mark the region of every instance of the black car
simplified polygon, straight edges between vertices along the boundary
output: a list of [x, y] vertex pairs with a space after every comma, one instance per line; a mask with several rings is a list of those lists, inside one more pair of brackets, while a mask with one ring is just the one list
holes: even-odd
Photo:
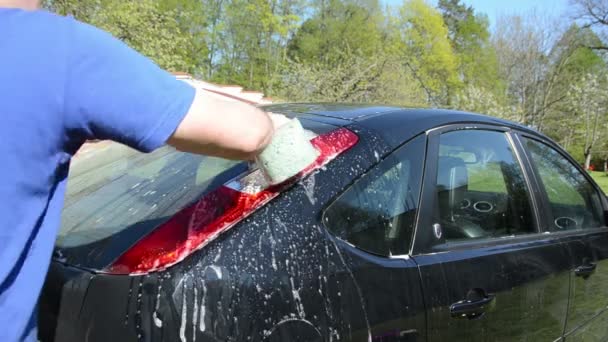
[[608, 201], [600, 189], [566, 152], [546, 137], [528, 128], [495, 118], [457, 111], [340, 105], [292, 104], [271, 106], [268, 110], [297, 117], [310, 132], [313, 145], [322, 153], [315, 163], [285, 184], [267, 187], [260, 172], [243, 163], [180, 153], [167, 147], [146, 155], [115, 144], [103, 145], [73, 162], [61, 231], [40, 303], [39, 334], [42, 341], [356, 341], [598, 341], [608, 339]]

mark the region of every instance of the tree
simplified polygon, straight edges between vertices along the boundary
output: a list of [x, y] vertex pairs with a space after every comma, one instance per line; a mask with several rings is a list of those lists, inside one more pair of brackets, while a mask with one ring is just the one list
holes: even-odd
[[393, 19], [394, 30], [396, 34], [393, 47], [402, 59], [404, 67], [408, 68], [427, 94], [428, 102], [436, 105], [449, 103], [450, 91], [458, 88], [461, 84], [457, 74], [458, 63], [448, 38], [448, 30], [439, 12], [428, 5], [422, 0], [413, 0], [405, 2], [399, 10], [398, 16]]
[[555, 104], [549, 100], [547, 95], [550, 91], [554, 78], [547, 73], [551, 70], [555, 71], [560, 69], [552, 69], [552, 63], [556, 58], [553, 47], [556, 37], [563, 32], [558, 23], [548, 21], [544, 18], [533, 14], [525, 17], [516, 15], [500, 17], [498, 21], [496, 30], [492, 42], [498, 56], [500, 77], [506, 81], [505, 96], [512, 105], [518, 115], [517, 121], [538, 128], [542, 125], [542, 120], [549, 107]]
[[330, 0], [316, 3], [315, 11], [312, 17], [304, 22], [289, 43], [288, 50], [289, 57], [304, 63], [309, 63], [321, 60], [330, 60], [341, 56], [341, 52], [347, 49], [364, 56], [371, 56], [382, 50], [382, 38], [381, 23], [383, 19], [377, 0], [371, 0], [365, 4], [349, 0]]
[[301, 2], [290, 0], [234, 0], [226, 2], [221, 23], [221, 34], [218, 38], [220, 59], [215, 66], [216, 70], [212, 79], [224, 82], [234, 82], [251, 88], [268, 90], [269, 82], [285, 60], [285, 46], [287, 38], [293, 33], [301, 11]]
[[528, 116], [534, 126], [540, 130], [544, 129], [547, 119], [557, 110], [566, 105], [569, 99], [568, 91], [573, 83], [578, 81], [587, 73], [593, 71], [594, 67], [603, 64], [601, 60], [597, 55], [587, 48], [583, 46], [582, 42], [588, 38], [588, 30], [581, 30], [576, 25], [572, 25], [557, 41], [551, 48], [546, 55], [546, 60], [544, 68], [544, 74], [536, 84], [535, 88], [536, 92], [535, 95], [537, 100], [529, 110]]
[[67, 16], [71, 16], [83, 22], [89, 22], [93, 15], [101, 8], [103, 4], [102, 0], [42, 0], [42, 7], [48, 9], [56, 13]]
[[104, 9], [96, 13], [91, 19], [91, 23], [106, 30], [132, 47], [152, 59], [163, 68], [175, 71], [187, 71], [189, 68], [186, 50], [189, 42], [185, 33], [180, 28], [175, 19], [179, 14], [174, 10], [163, 10], [155, 0], [112, 0], [104, 2]]
[[493, 47], [490, 43], [489, 21], [486, 15], [480, 14], [476, 14], [472, 6], [467, 6], [458, 0], [439, 0], [438, 4], [438, 8], [441, 13], [448, 30], [448, 35], [453, 48], [458, 58], [460, 75], [465, 84], [470, 85], [476, 88], [484, 88], [491, 92], [496, 93], [500, 91], [502, 87], [498, 73], [498, 61]]
[[542, 91], [540, 99], [539, 113], [535, 114], [537, 126], [570, 150], [578, 150], [578, 139], [580, 123], [579, 118], [573, 110], [572, 85], [581, 82], [588, 74], [601, 72], [606, 66], [602, 58], [595, 52], [585, 46], [584, 42], [598, 38], [590, 29], [582, 29], [573, 23], [553, 46], [549, 55], [550, 62], [547, 68], [546, 74], [538, 86]]
[[403, 68], [400, 61], [386, 54], [379, 54], [369, 57], [347, 50], [335, 53], [340, 55], [332, 61], [332, 68], [327, 68], [327, 61], [320, 60], [312, 63], [299, 63], [295, 61], [290, 61], [279, 76], [277, 81], [281, 84], [276, 96], [293, 101], [379, 103], [415, 106], [426, 106], [425, 94], [408, 70]]
[[584, 23], [583, 28], [593, 28], [597, 29], [601, 36], [602, 40], [588, 45], [586, 46], [594, 50], [608, 51], [608, 45], [606, 45], [608, 37], [608, 0], [571, 0], [574, 7], [574, 18]]
[[605, 74], [601, 76], [597, 74], [588, 74], [579, 83], [572, 86], [573, 110], [577, 116], [582, 117], [584, 121], [583, 148], [583, 153], [585, 161], [585, 169], [588, 169], [591, 163], [593, 150], [597, 145], [598, 140], [601, 135], [600, 132], [606, 132], [606, 114], [608, 110], [606, 90], [607, 79]]
[[203, 77], [210, 74], [209, 58], [210, 53], [208, 45], [208, 36], [207, 27], [209, 24], [208, 4], [204, 1], [178, 0], [157, 0], [160, 10], [164, 13], [172, 13], [175, 20], [183, 37], [187, 41], [181, 48], [187, 67], [181, 71], [188, 72], [196, 77]]
[[161, 6], [161, 2], [152, 0], [47, 0], [44, 5], [62, 15], [72, 15], [78, 19], [99, 27], [111, 33], [139, 52], [151, 58], [161, 67], [173, 71], [192, 71], [196, 62], [189, 57], [188, 49], [193, 46], [190, 31], [185, 28], [180, 27], [180, 22], [188, 22], [188, 12]]
[[453, 107], [458, 109], [486, 114], [510, 120], [516, 119], [510, 107], [504, 104], [491, 92], [484, 88], [470, 84], [457, 93], [454, 99]]

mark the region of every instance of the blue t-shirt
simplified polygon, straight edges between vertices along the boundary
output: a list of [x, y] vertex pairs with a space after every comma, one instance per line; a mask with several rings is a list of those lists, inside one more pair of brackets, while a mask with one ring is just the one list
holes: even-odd
[[42, 11], [28, 11], [0, 8], [0, 195], [0, 342], [35, 340], [36, 328], [35, 306], [46, 275], [59, 225], [70, 159], [86, 139], [113, 139], [145, 152], [156, 149], [165, 143], [189, 109], [195, 93], [193, 88], [169, 74], [107, 33], [73, 19], [59, 16]]

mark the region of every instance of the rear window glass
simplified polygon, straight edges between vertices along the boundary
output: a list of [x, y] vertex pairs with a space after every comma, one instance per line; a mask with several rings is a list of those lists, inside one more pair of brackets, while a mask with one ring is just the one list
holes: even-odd
[[340, 196], [326, 209], [323, 219], [325, 226], [338, 237], [365, 251], [382, 256], [407, 254], [410, 248], [418, 206], [425, 149], [425, 136], [421, 135], [408, 143], [390, 155], [356, 182]]
[[70, 168], [66, 197], [62, 217], [62, 223], [56, 245], [60, 248], [76, 247], [101, 241], [135, 226], [140, 233], [149, 231], [168, 219], [178, 211], [194, 201], [202, 195], [246, 170], [246, 163], [179, 152], [168, 145], [146, 155], [120, 144], [107, 142], [101, 142], [88, 145], [84, 152], [75, 157]]

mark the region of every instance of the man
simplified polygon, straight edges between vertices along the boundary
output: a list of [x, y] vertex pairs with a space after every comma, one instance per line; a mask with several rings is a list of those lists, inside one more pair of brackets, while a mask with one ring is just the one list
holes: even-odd
[[251, 106], [234, 102], [225, 102], [209, 96], [176, 79], [145, 58], [104, 32], [75, 20], [37, 10], [38, 0], [0, 0], [0, 142], [0, 201], [0, 342], [36, 340], [36, 303], [46, 274], [59, 224], [70, 159], [86, 139], [112, 139], [145, 152], [151, 151], [166, 143], [184, 151], [236, 159], [252, 159], [269, 141], [273, 133], [273, 122], [267, 114]]

